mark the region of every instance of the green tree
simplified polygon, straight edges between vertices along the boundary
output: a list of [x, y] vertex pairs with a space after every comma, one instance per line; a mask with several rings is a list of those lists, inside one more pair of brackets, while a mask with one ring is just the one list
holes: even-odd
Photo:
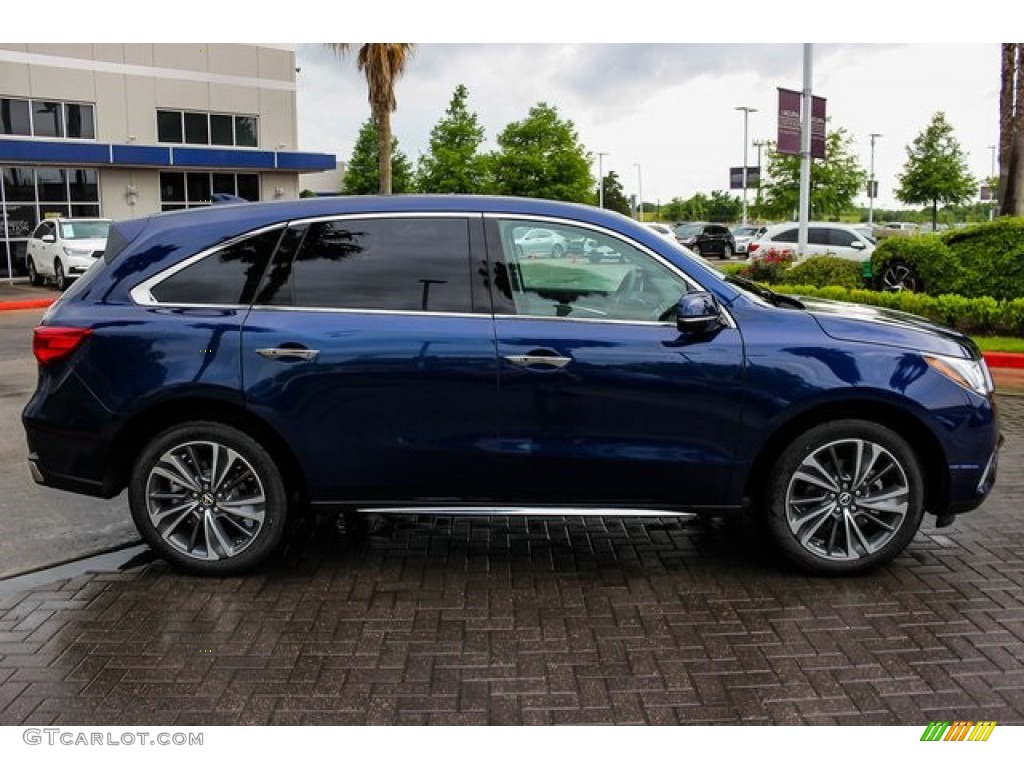
[[[360, 46], [357, 56], [357, 68], [364, 73], [368, 87], [368, 98], [371, 108], [371, 114], [377, 127], [378, 148], [377, 152], [379, 188], [380, 194], [391, 194], [393, 187], [392, 156], [389, 151], [392, 146], [391, 114], [397, 107], [395, 84], [402, 74], [414, 48], [414, 44], [384, 43], [365, 43]], [[326, 43], [327, 47], [338, 55], [346, 55], [351, 45], [346, 43]]]
[[[868, 176], [854, 153], [852, 136], [843, 127], [826, 134], [826, 157], [812, 162], [809, 206], [811, 219], [838, 219], [842, 214], [854, 210], [854, 201], [864, 186]], [[767, 148], [767, 179], [762, 179], [760, 204], [756, 206], [756, 215], [761, 218], [790, 219], [799, 208], [800, 156], [778, 153], [773, 142]]]
[[[375, 194], [380, 191], [379, 135], [374, 120], [369, 117], [361, 127], [343, 179], [341, 193], [351, 195], [364, 195]], [[413, 172], [411, 163], [398, 146], [398, 138], [392, 138], [390, 155], [391, 161], [392, 185], [394, 193], [404, 193], [413, 191]]]
[[718, 223], [727, 223], [739, 220], [742, 216], [742, 202], [739, 198], [721, 190], [714, 190], [706, 207], [706, 220]]
[[522, 121], [508, 124], [497, 139], [500, 150], [491, 156], [495, 193], [502, 194], [535, 197], [584, 203], [592, 202], [595, 183], [590, 173], [591, 158], [581, 143], [572, 121], [560, 119], [557, 109], [544, 103], [540, 103], [530, 109], [528, 116]]
[[419, 191], [433, 193], [483, 193], [487, 186], [487, 157], [479, 153], [478, 149], [484, 138], [484, 128], [480, 125], [477, 115], [467, 109], [468, 89], [461, 84], [456, 87], [444, 117], [431, 130], [429, 153], [419, 159], [416, 184]]
[[[604, 184], [604, 208], [627, 215], [631, 214], [629, 202], [625, 195], [623, 187], [619, 179], [618, 174], [614, 171], [610, 171], [605, 175]], [[595, 192], [595, 204], [598, 199]]]
[[965, 157], [944, 114], [938, 111], [922, 133], [918, 135], [907, 149], [908, 156], [903, 173], [898, 176], [899, 185], [894, 194], [901, 202], [912, 204], [928, 204], [931, 208], [931, 219], [933, 227], [938, 223], [938, 203], [949, 205], [963, 204], [973, 197], [977, 189], [976, 181], [968, 171]]

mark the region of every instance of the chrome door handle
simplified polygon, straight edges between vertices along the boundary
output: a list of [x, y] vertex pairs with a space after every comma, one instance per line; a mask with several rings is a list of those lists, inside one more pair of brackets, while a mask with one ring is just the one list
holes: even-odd
[[309, 361], [314, 360], [318, 355], [320, 350], [300, 348], [293, 348], [282, 347], [278, 348], [264, 348], [256, 350], [257, 354], [265, 358], [273, 360], [292, 359], [297, 359]]
[[504, 356], [505, 360], [514, 365], [521, 367], [538, 367], [542, 366], [554, 368], [561, 368], [572, 362], [572, 358], [559, 356], [545, 355], [528, 355], [508, 355]]

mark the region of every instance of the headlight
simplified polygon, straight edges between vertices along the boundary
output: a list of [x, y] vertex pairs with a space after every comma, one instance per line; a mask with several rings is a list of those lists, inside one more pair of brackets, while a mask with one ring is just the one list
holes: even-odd
[[924, 359], [930, 367], [961, 386], [974, 392], [984, 397], [990, 396], [994, 390], [994, 384], [987, 365], [983, 359], [976, 360], [934, 355], [923, 355]]
[[92, 249], [83, 249], [64, 246], [62, 248], [65, 254], [70, 257], [88, 257], [93, 253]]

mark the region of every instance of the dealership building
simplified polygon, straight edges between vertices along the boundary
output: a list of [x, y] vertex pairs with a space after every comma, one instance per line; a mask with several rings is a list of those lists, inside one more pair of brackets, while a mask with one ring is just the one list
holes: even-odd
[[194, 44], [0, 44], [0, 277], [24, 275], [26, 241], [39, 222], [48, 216], [103, 216], [117, 220], [209, 204], [214, 194], [225, 193], [251, 200], [294, 198], [300, 193], [299, 175], [336, 170], [335, 155], [298, 151], [295, 50], [291, 45]]

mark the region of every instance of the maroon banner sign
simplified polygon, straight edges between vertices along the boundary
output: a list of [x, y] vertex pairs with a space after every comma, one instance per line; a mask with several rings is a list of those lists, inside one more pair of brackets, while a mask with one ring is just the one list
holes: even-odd
[[[778, 116], [777, 151], [781, 153], [799, 155], [801, 151], [801, 106], [802, 96], [799, 92], [778, 88], [779, 97]], [[811, 120], [811, 157], [824, 160], [826, 152], [826, 99], [815, 95], [812, 99]]]
[[800, 133], [801, 93], [794, 91], [778, 88], [778, 112], [777, 151], [784, 154], [800, 154]]

